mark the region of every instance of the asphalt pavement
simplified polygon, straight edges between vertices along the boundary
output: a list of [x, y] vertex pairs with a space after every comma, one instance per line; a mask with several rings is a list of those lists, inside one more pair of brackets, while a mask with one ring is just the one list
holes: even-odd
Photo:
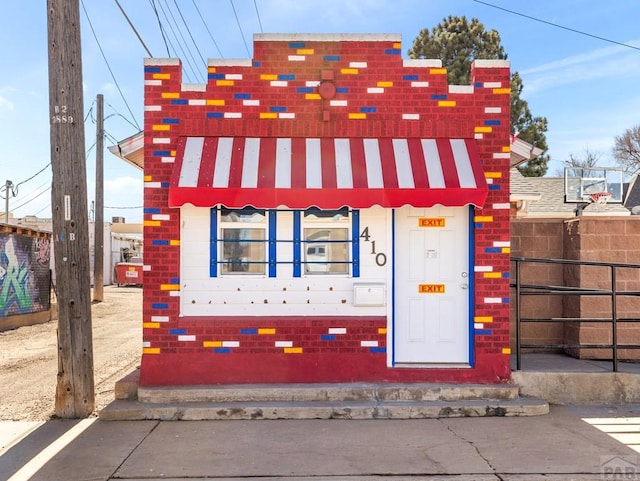
[[549, 414], [545, 416], [393, 420], [130, 421], [80, 420], [53, 420], [42, 423], [0, 423], [0, 480], [15, 481], [146, 480], [194, 480], [215, 479], [221, 481], [243, 479], [301, 481], [375, 480], [412, 481], [433, 480], [480, 481], [640, 479], [640, 417], [640, 406], [627, 404], [619, 406], [589, 407], [552, 406]]

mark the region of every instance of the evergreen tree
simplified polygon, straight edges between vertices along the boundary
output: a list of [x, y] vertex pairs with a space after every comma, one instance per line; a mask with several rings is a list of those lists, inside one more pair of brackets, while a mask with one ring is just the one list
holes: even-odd
[[[499, 33], [495, 30], [487, 31], [482, 23], [475, 17], [469, 22], [466, 17], [449, 16], [431, 30], [422, 29], [408, 52], [410, 58], [430, 58], [441, 59], [447, 71], [448, 83], [454, 85], [470, 85], [471, 62], [476, 59], [507, 59], [507, 55], [502, 45]], [[543, 150], [541, 155], [518, 168], [524, 176], [543, 176], [547, 172], [549, 157], [546, 153], [548, 149], [546, 138], [548, 123], [546, 117], [533, 117], [527, 103], [521, 96], [523, 88], [522, 80], [518, 72], [513, 72], [511, 79], [511, 134]]]

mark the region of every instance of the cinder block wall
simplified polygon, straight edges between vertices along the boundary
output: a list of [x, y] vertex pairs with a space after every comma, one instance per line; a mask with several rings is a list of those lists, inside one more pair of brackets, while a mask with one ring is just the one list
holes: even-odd
[[[631, 264], [640, 264], [640, 245], [637, 241], [640, 231], [640, 218], [636, 217], [583, 217], [567, 220], [545, 219], [512, 219], [511, 236], [512, 256], [544, 258], [555, 258]], [[522, 317], [559, 317], [612, 318], [612, 304], [610, 296], [567, 296], [563, 299], [559, 296], [527, 296], [522, 300], [521, 311]], [[533, 344], [565, 343], [570, 344], [607, 344], [612, 342], [612, 329], [609, 323], [579, 322], [573, 323], [542, 323], [523, 325], [521, 342]], [[545, 264], [526, 264], [521, 271], [521, 280], [527, 283], [609, 289], [612, 281], [610, 268], [599, 266], [568, 266]], [[640, 291], [640, 268], [617, 268], [616, 273], [616, 291]], [[640, 319], [640, 296], [617, 296], [617, 317], [623, 319]], [[618, 344], [640, 344], [640, 322], [621, 322], [618, 326]], [[585, 359], [611, 359], [610, 349], [583, 348], [566, 350], [573, 356]], [[618, 354], [619, 359], [640, 359], [640, 350], [621, 349]], [[515, 349], [515, 302], [511, 302], [511, 346]], [[516, 280], [512, 263], [512, 280]]]

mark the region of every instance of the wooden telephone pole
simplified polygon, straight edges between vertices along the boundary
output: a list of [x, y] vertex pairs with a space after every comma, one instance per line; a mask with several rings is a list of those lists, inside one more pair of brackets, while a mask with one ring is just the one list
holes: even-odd
[[95, 203], [94, 226], [94, 263], [93, 302], [100, 302], [104, 300], [104, 202], [104, 180], [103, 182], [104, 162], [103, 154], [104, 146], [104, 102], [102, 93], [97, 96], [96, 152]]
[[92, 332], [86, 173], [85, 152], [79, 0], [47, 0], [48, 16], [48, 45], [51, 161], [53, 174], [52, 185], [53, 232], [58, 308], [58, 368], [55, 407], [55, 414], [63, 418], [77, 418], [90, 416], [95, 407]]

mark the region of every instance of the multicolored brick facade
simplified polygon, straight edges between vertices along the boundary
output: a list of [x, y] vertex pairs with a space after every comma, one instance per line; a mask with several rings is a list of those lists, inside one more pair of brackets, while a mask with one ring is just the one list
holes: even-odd
[[[509, 137], [510, 71], [506, 61], [475, 61], [470, 86], [450, 86], [439, 60], [402, 60], [400, 39], [394, 35], [256, 35], [253, 60], [210, 60], [207, 85], [182, 84], [182, 65], [176, 59], [148, 59], [145, 63], [145, 102], [144, 279], [142, 385], [280, 382], [422, 381], [439, 382], [503, 382], [509, 379]], [[180, 137], [208, 137], [315, 138], [431, 138], [475, 139], [489, 189], [486, 204], [474, 212], [473, 335], [473, 365], [462, 368], [395, 368], [387, 363], [389, 319], [385, 316], [215, 316], [180, 317], [181, 209], [169, 207], [169, 188]]]

